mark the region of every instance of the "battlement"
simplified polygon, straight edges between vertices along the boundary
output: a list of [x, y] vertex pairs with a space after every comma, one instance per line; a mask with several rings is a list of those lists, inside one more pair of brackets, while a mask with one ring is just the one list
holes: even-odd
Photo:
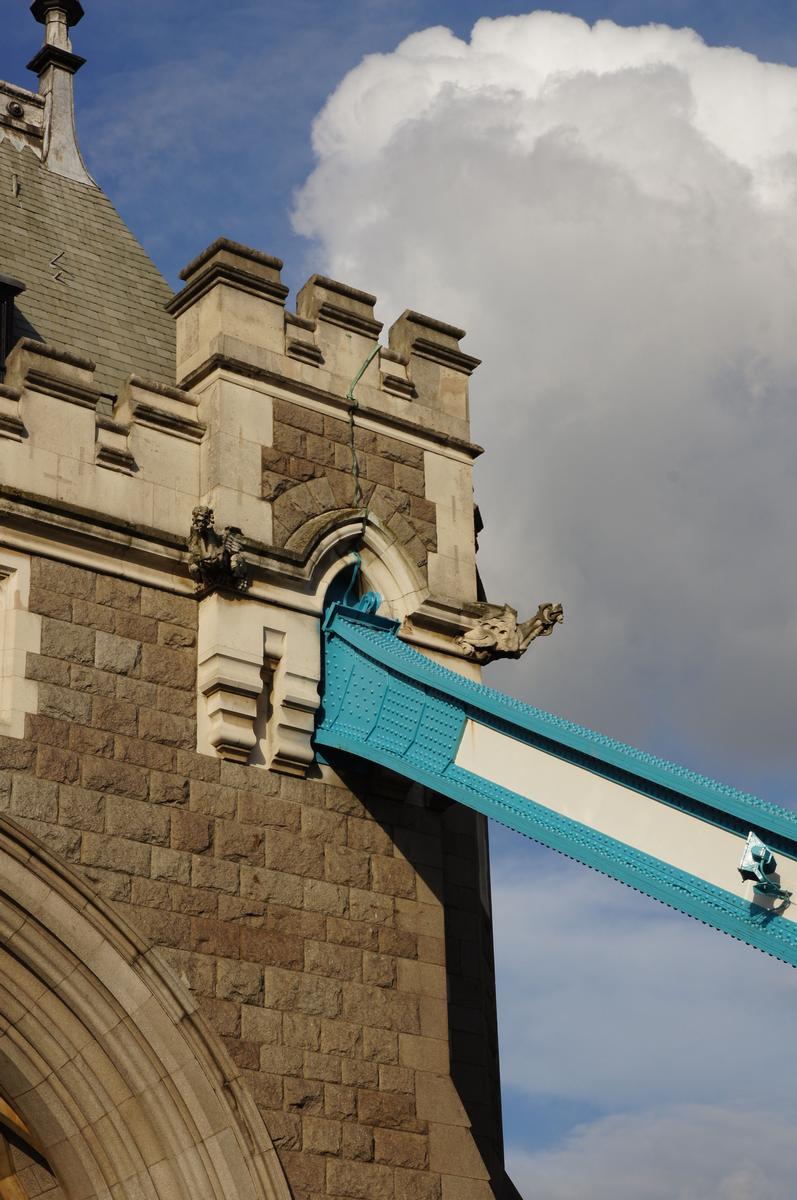
[[[297, 294], [297, 313], [286, 311], [280, 259], [219, 238], [181, 272], [186, 286], [166, 305], [176, 323], [176, 385], [167, 385], [131, 373], [110, 405], [96, 379], [97, 364], [85, 356], [29, 338], [19, 340], [8, 356], [0, 399], [0, 461], [5, 488], [129, 525], [135, 513], [135, 526], [160, 543], [178, 575], [186, 572], [185, 555], [174, 547], [187, 536], [195, 506], [213, 507], [219, 522], [239, 528], [250, 545], [304, 556], [332, 521], [364, 511], [402, 545], [424, 588], [465, 603], [475, 598], [475, 565], [462, 548], [472, 544], [470, 467], [480, 449], [469, 441], [468, 378], [479, 361], [458, 349], [463, 331], [412, 311], [403, 312], [373, 356], [382, 327], [374, 316], [374, 296], [317, 274]], [[351, 395], [352, 383], [371, 354], [369, 362]]]

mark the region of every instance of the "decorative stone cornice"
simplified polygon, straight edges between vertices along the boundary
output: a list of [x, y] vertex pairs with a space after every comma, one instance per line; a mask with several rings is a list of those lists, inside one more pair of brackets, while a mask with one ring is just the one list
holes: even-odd
[[130, 475], [136, 471], [137, 465], [128, 444], [130, 431], [130, 426], [98, 414], [96, 424], [96, 444], [95, 461], [98, 466]]
[[377, 297], [321, 275], [313, 275], [297, 295], [297, 311], [300, 316], [312, 319], [320, 319], [373, 340], [377, 339], [383, 325], [372, 316]]
[[221, 237], [209, 246], [180, 272], [180, 276], [187, 284], [166, 306], [168, 312], [176, 318], [219, 284], [224, 284], [251, 295], [260, 296], [282, 307], [289, 290], [280, 280], [282, 260]]
[[[262, 382], [292, 393], [314, 399], [326, 406], [348, 412], [349, 404], [345, 396], [335, 394], [301, 380], [289, 378], [275, 371], [244, 361], [223, 353], [215, 353], [180, 381], [180, 386], [187, 390], [195, 389], [216, 371], [227, 371], [231, 374]], [[392, 429], [405, 432], [433, 444], [450, 447], [474, 459], [484, 452], [480, 445], [411, 419], [362, 405], [362, 415], [383, 427], [387, 433]]]
[[45, 44], [29, 62], [27, 68], [40, 76], [51, 66], [59, 67], [73, 76], [85, 64], [86, 59], [82, 57], [55, 45]]
[[136, 423], [193, 442], [200, 442], [206, 431], [206, 425], [199, 420], [197, 414], [198, 402], [196, 397], [181, 389], [144, 380], [137, 376], [131, 376], [122, 388], [116, 407], [116, 416], [119, 420]]
[[22, 395], [21, 390], [0, 385], [0, 438], [6, 438], [16, 441], [20, 441], [27, 436], [27, 432], [19, 412], [19, 403]]
[[102, 392], [93, 381], [95, 363], [89, 359], [28, 338], [22, 338], [15, 346], [6, 362], [6, 384], [12, 387], [29, 389], [81, 407], [95, 409]]
[[466, 335], [464, 330], [411, 310], [406, 310], [390, 329], [390, 348], [410, 358], [414, 355], [431, 361], [468, 376], [480, 365], [481, 360], [461, 352], [457, 343]]

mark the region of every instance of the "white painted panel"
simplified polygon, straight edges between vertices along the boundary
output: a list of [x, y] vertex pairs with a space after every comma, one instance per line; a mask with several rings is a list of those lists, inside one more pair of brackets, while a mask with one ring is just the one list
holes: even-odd
[[[547, 753], [469, 719], [455, 761], [456, 765], [493, 783], [741, 897], [772, 908], [772, 900], [753, 894], [752, 883], [743, 881], [737, 870], [747, 838], [715, 827], [709, 823]], [[776, 856], [781, 886], [797, 894], [797, 862], [777, 852]], [[797, 903], [786, 907], [782, 916], [797, 921]]]

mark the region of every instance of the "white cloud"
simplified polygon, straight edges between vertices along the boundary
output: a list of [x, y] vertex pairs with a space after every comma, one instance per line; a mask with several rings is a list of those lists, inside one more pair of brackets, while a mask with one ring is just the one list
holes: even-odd
[[498, 856], [492, 871], [503, 1083], [530, 1096], [579, 1100], [601, 1111], [680, 1104], [729, 1105], [740, 1100], [752, 1110], [793, 1107], [793, 1080], [797, 1072], [797, 1047], [791, 1034], [796, 978], [791, 968], [552, 853], [522, 853], [528, 848], [519, 842], [516, 854]]
[[748, 1111], [741, 1106], [729, 1111], [695, 1105], [663, 1110], [613, 1116], [577, 1130], [560, 1147], [533, 1154], [516, 1153], [508, 1162], [514, 1181], [523, 1193], [541, 1200], [566, 1200], [589, 1196], [591, 1200], [793, 1200], [797, 1170], [797, 1144], [794, 1137], [794, 1121], [776, 1110]]
[[491, 596], [532, 611], [543, 598], [565, 601], [566, 625], [518, 667], [499, 673], [499, 685], [632, 742], [647, 744], [749, 786], [775, 786], [792, 772], [797, 597], [793, 528], [797, 497], [797, 258], [792, 210], [797, 193], [797, 70], [763, 63], [740, 50], [707, 48], [695, 33], [658, 26], [632, 30], [538, 11], [528, 16], [479, 21], [468, 43], [439, 27], [414, 34], [391, 54], [369, 56], [343, 80], [315, 124], [316, 167], [297, 199], [297, 229], [320, 240], [327, 272], [379, 293], [387, 320], [411, 306], [469, 328], [468, 348], [486, 360], [474, 382], [473, 430], [489, 451], [476, 477], [486, 522], [481, 562]]
[[[533, 1112], [564, 1099], [605, 1114], [568, 1132], [559, 1143], [529, 1152], [516, 1115], [512, 1118], [515, 1144], [508, 1147], [507, 1167], [522, 1195], [546, 1200], [792, 1200], [797, 1169], [796, 1108], [793, 1091], [797, 1054], [792, 1035], [795, 977], [791, 969], [552, 854], [528, 853], [521, 846], [495, 860], [493, 886], [503, 1080], [516, 1104], [521, 1094], [533, 1099]], [[539, 1144], [540, 1136], [529, 1130], [528, 1142]]]

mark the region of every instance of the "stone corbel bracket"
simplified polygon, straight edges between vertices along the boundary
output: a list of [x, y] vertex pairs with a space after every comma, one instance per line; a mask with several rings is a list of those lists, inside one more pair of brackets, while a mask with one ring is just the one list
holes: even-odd
[[0, 384], [0, 438], [6, 438], [16, 441], [21, 441], [28, 435], [20, 414], [20, 401], [22, 393], [20, 389], [7, 387]]
[[313, 759], [312, 737], [316, 713], [320, 703], [319, 688], [320, 678], [291, 668], [288, 640], [288, 634], [267, 627], [264, 631], [264, 648], [266, 665], [271, 678], [271, 692], [266, 735], [265, 755], [266, 765], [271, 769], [294, 775], [304, 775]]
[[99, 466], [129, 475], [133, 474], [137, 469], [134, 457], [129, 447], [130, 426], [98, 413], [96, 421], [95, 463]]
[[198, 698], [198, 750], [234, 761], [245, 762], [290, 774], [304, 776], [313, 760], [312, 736], [319, 699], [320, 665], [320, 634], [318, 618], [256, 601], [213, 594], [200, 601], [199, 611]]

